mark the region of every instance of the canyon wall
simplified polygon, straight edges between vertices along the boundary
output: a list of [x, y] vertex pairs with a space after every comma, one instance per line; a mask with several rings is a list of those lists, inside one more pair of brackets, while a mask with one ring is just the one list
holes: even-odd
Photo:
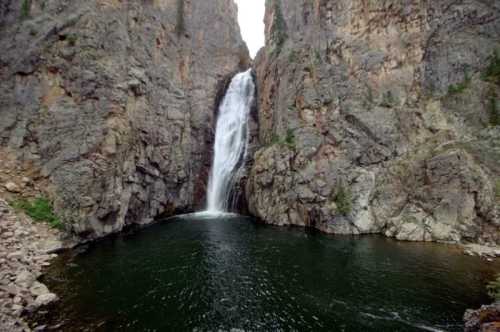
[[203, 204], [212, 148], [215, 101], [220, 85], [237, 71], [249, 66], [248, 51], [241, 38], [237, 20], [237, 8], [232, 0], [149, 0], [145, 1], [111, 0], [74, 1], [62, 0], [30, 1], [7, 0], [0, 3], [0, 163], [0, 191], [7, 195], [7, 191], [48, 196], [68, 229], [82, 236], [97, 237], [120, 230], [127, 224], [147, 223], [159, 215], [170, 215], [179, 211], [189, 211]]
[[350, 234], [379, 233], [402, 240], [458, 242], [500, 243], [500, 142], [499, 111], [500, 81], [498, 69], [500, 62], [494, 51], [500, 51], [500, 3], [494, 0], [438, 1], [410, 0], [269, 0], [266, 4], [266, 44], [255, 61], [259, 93], [259, 134], [261, 148], [257, 153], [246, 188], [250, 212], [271, 224], [309, 226], [331, 233]]

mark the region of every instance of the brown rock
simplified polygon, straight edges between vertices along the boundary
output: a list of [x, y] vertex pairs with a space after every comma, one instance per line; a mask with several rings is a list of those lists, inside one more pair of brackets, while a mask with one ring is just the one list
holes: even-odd
[[464, 316], [465, 328], [464, 332], [493, 331], [498, 332], [493, 328], [498, 328], [500, 325], [500, 303], [489, 305], [483, 305], [480, 309], [476, 310], [467, 310]]
[[16, 184], [13, 182], [7, 182], [5, 185], [6, 190], [12, 193], [19, 193], [21, 192], [21, 188]]

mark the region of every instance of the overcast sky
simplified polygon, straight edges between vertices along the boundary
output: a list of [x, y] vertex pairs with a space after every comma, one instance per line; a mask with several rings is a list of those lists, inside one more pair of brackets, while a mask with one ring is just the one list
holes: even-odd
[[238, 6], [239, 25], [240, 25], [242, 36], [246, 43], [250, 51], [250, 55], [254, 58], [257, 52], [264, 44], [264, 26], [263, 19], [264, 21], [265, 0], [235, 0]]

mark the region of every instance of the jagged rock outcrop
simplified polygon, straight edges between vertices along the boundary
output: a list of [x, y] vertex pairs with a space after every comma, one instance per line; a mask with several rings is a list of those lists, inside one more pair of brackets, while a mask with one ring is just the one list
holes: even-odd
[[255, 61], [259, 93], [259, 119], [261, 148], [257, 155], [246, 187], [250, 211], [268, 223], [311, 226], [327, 232], [349, 234], [380, 233], [403, 240], [461, 242], [500, 243], [500, 129], [497, 125], [500, 90], [498, 77], [488, 77], [488, 67], [495, 65], [494, 51], [500, 48], [500, 2], [491, 0], [452, 1], [448, 0], [428, 1], [273, 0], [266, 3], [266, 45]]
[[95, 237], [121, 230], [126, 224], [149, 222], [158, 215], [190, 210], [203, 201], [212, 146], [215, 99], [220, 82], [249, 64], [248, 52], [241, 38], [237, 21], [237, 9], [232, 0], [162, 0], [140, 1], [116, 0], [70, 1], [63, 0], [22, 1], [6, 0], [0, 4], [0, 153], [18, 161], [17, 167], [28, 174], [37, 183], [43, 183], [43, 192], [53, 200], [57, 212], [77, 234]]
[[483, 305], [480, 309], [474, 310], [467, 310], [464, 316], [465, 327], [464, 330], [466, 332], [497, 332], [500, 328], [500, 303], [499, 302], [489, 305]]

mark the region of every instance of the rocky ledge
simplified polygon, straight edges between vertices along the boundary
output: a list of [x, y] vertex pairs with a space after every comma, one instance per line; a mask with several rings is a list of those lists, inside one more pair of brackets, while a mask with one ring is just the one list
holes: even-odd
[[0, 331], [31, 331], [23, 319], [23, 315], [57, 300], [57, 296], [49, 291], [45, 285], [37, 280], [41, 275], [43, 268], [50, 265], [50, 260], [57, 256], [56, 252], [65, 247], [61, 232], [44, 224], [33, 222], [29, 217], [15, 212], [4, 200], [0, 198]]
[[466, 255], [473, 256], [478, 256], [485, 259], [489, 261], [493, 261], [493, 259], [498, 258], [500, 258], [500, 246], [487, 246], [476, 244], [466, 244], [468, 245], [464, 245], [464, 252]]
[[483, 305], [480, 309], [476, 310], [467, 310], [464, 316], [465, 328], [465, 332], [495, 332], [500, 331], [500, 302], [489, 305]]

